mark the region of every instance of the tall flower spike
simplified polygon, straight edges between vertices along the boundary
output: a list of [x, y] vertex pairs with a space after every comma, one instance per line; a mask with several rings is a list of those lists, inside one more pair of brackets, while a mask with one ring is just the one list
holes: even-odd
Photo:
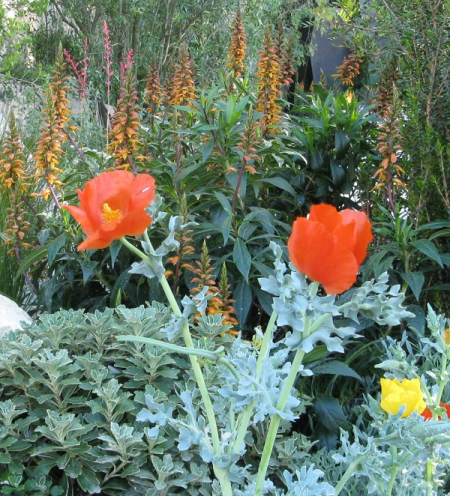
[[20, 200], [19, 195], [15, 192], [9, 194], [9, 201], [11, 206], [6, 209], [6, 228], [5, 232], [6, 238], [4, 242], [6, 246], [10, 246], [7, 252], [10, 256], [14, 256], [19, 260], [21, 259], [20, 252], [23, 249], [29, 249], [33, 246], [24, 240], [26, 233], [30, 231], [30, 222], [27, 221], [28, 212], [23, 208], [24, 202]]
[[402, 151], [402, 143], [403, 139], [400, 128], [400, 118], [402, 111], [400, 101], [396, 93], [395, 82], [399, 75], [395, 58], [387, 67], [381, 78], [378, 90], [378, 97], [377, 101], [378, 109], [378, 114], [381, 122], [378, 128], [379, 132], [378, 139], [378, 150], [382, 158], [381, 165], [372, 178], [377, 179], [377, 185], [371, 190], [381, 192], [384, 188], [386, 192], [387, 201], [392, 212], [395, 213], [396, 209], [394, 193], [395, 189], [407, 189], [402, 177], [405, 172], [398, 162], [398, 156]]
[[[194, 231], [188, 227], [190, 226], [185, 226], [175, 233], [175, 238], [179, 243], [179, 247], [176, 255], [167, 258], [166, 263], [174, 266], [174, 270], [166, 270], [166, 277], [173, 275], [174, 279], [173, 286], [173, 291], [176, 295], [178, 291], [178, 284], [182, 273], [182, 269], [186, 268], [187, 264], [182, 261], [188, 256], [194, 253], [195, 249], [192, 245], [193, 240], [189, 235]], [[183, 193], [180, 203], [180, 214], [183, 219], [183, 224], [187, 224], [189, 222], [187, 201], [186, 194]]]
[[65, 48], [63, 51], [66, 59], [70, 67], [74, 73], [76, 77], [78, 85], [77, 90], [81, 98], [86, 98], [88, 90], [87, 84], [88, 72], [87, 74], [88, 62], [87, 52], [88, 44], [88, 40], [89, 39], [85, 38], [84, 47], [84, 56], [81, 69], [79, 69], [79, 62], [75, 62], [75, 60]]
[[[54, 118], [57, 125], [62, 129], [67, 124], [71, 112], [68, 106], [69, 101], [67, 97], [67, 92], [69, 91], [69, 87], [67, 83], [69, 78], [65, 75], [66, 69], [62, 47], [60, 45], [55, 65], [55, 69], [53, 72], [50, 85], [54, 107]], [[62, 137], [63, 141], [66, 139], [65, 133]]]
[[246, 42], [247, 40], [244, 28], [240, 4], [238, 4], [237, 10], [233, 25], [233, 29], [231, 35], [230, 47], [229, 49], [227, 66], [234, 72], [235, 77], [241, 77], [245, 71], [245, 66], [244, 64], [247, 45]]
[[39, 196], [44, 196], [47, 201], [54, 188], [59, 189], [63, 183], [58, 179], [58, 175], [63, 171], [58, 167], [62, 153], [62, 144], [65, 138], [60, 125], [59, 115], [57, 114], [53, 97], [53, 92], [49, 89], [47, 101], [47, 107], [43, 110], [44, 117], [41, 129], [41, 132], [34, 157], [36, 164], [34, 168], [38, 171], [34, 174], [36, 179], [43, 179], [47, 184], [47, 188], [40, 193]]
[[145, 101], [149, 104], [147, 110], [151, 115], [155, 115], [155, 108], [163, 103], [163, 93], [160, 81], [158, 69], [155, 57], [153, 58], [150, 64], [149, 71], [147, 76]]
[[9, 122], [9, 131], [5, 133], [3, 140], [2, 158], [0, 160], [0, 188], [7, 190], [14, 190], [23, 192], [27, 185], [24, 181], [26, 177], [26, 175], [23, 169], [25, 164], [25, 156], [23, 152], [23, 147], [20, 136], [17, 129], [14, 115], [11, 111]]
[[[233, 305], [235, 301], [231, 297], [230, 285], [228, 283], [227, 270], [224, 262], [221, 269], [220, 279], [218, 285], [218, 295], [208, 300], [208, 305], [207, 312], [212, 315], [220, 312], [224, 317], [223, 324], [228, 324], [233, 326], [237, 326], [238, 322], [236, 318], [236, 311]], [[230, 330], [229, 333], [236, 336], [239, 332]]]
[[213, 269], [211, 266], [211, 259], [208, 252], [206, 241], [203, 241], [202, 251], [200, 256], [200, 260], [196, 261], [194, 266], [190, 264], [186, 264], [185, 268], [194, 273], [196, 277], [192, 278], [191, 282], [193, 286], [190, 291], [192, 295], [199, 294], [207, 285], [209, 289], [206, 294], [210, 295], [218, 292], [217, 286], [213, 274]]
[[279, 132], [278, 124], [281, 122], [281, 106], [276, 102], [281, 96], [281, 85], [283, 78], [280, 65], [275, 46], [272, 40], [269, 29], [266, 28], [262, 51], [260, 51], [256, 74], [258, 80], [257, 85], [258, 89], [257, 98], [257, 111], [266, 114], [261, 119], [261, 127], [265, 135], [269, 130], [273, 133]]
[[274, 41], [275, 52], [279, 61], [281, 73], [282, 74], [280, 83], [284, 86], [289, 86], [293, 81], [292, 77], [295, 73], [294, 62], [294, 39], [292, 34], [286, 36], [282, 19], [283, 18], [279, 17], [275, 34]]
[[180, 48], [180, 50], [177, 65], [176, 63], [169, 104], [174, 105], [180, 105], [191, 106], [190, 102], [196, 99], [196, 89], [194, 84], [193, 73], [191, 67], [191, 63], [186, 45], [183, 43]]
[[337, 73], [331, 76], [335, 78], [341, 80], [343, 84], [353, 87], [355, 78], [360, 74], [360, 66], [363, 61], [355, 52], [351, 52], [348, 57], [344, 60], [343, 64], [338, 67]]
[[115, 158], [115, 166], [126, 170], [132, 167], [134, 170], [134, 158], [138, 148], [142, 146], [139, 140], [139, 129], [141, 125], [138, 113], [139, 107], [137, 104], [138, 96], [135, 87], [135, 78], [132, 72], [133, 68], [133, 64], [127, 58], [122, 67], [123, 74], [121, 84], [120, 97], [117, 103], [117, 109], [112, 118], [112, 126], [109, 135], [109, 143], [107, 149]]

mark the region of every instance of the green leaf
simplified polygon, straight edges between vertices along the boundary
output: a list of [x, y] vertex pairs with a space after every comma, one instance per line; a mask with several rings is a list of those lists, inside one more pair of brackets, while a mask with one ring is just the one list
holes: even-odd
[[47, 253], [47, 246], [44, 246], [32, 251], [21, 263], [18, 269], [15, 277], [15, 281], [25, 272], [33, 265], [41, 259], [45, 257]]
[[417, 228], [416, 231], [417, 232], [424, 230], [433, 229], [449, 228], [450, 226], [450, 221], [445, 221], [441, 220], [443, 221], [436, 221], [429, 223], [423, 225]]
[[245, 96], [238, 102], [235, 108], [235, 114], [240, 114], [244, 110], [247, 105], [249, 100], [249, 96]]
[[419, 302], [420, 295], [425, 279], [423, 272], [415, 272], [401, 273], [401, 275], [404, 280], [408, 285], [416, 298]]
[[202, 148], [202, 154], [203, 162], [207, 162], [206, 161], [210, 155], [214, 147], [215, 142], [214, 138], [211, 138], [211, 139], [204, 143], [203, 147]]
[[225, 219], [222, 223], [220, 227], [224, 242], [224, 246], [227, 243], [231, 229], [232, 220], [232, 216], [230, 213]]
[[346, 173], [344, 169], [340, 166], [333, 160], [330, 160], [330, 167], [332, 176], [333, 184], [337, 187], [341, 186], [344, 182], [346, 178]]
[[289, 193], [293, 196], [297, 196], [295, 191], [289, 183], [284, 179], [280, 177], [275, 177], [273, 178], [267, 178], [262, 180], [262, 182], [271, 184]]
[[248, 282], [248, 277], [251, 264], [251, 256], [248, 250], [244, 241], [239, 238], [235, 240], [233, 251], [233, 259], [238, 269], [245, 279]]
[[344, 363], [337, 360], [333, 360], [319, 365], [312, 369], [315, 375], [318, 374], [325, 374], [338, 375], [352, 377], [362, 382], [363, 380], [361, 376], [355, 371], [350, 367]]
[[328, 352], [326, 345], [316, 345], [312, 351], [306, 354], [304, 358], [302, 363], [304, 364], [308, 364], [318, 360], [327, 354]]
[[63, 247], [66, 242], [66, 235], [63, 233], [47, 245], [48, 257], [48, 262], [50, 267], [52, 265], [55, 258], [60, 249]]
[[445, 228], [447, 229], [442, 229], [436, 232], [431, 234], [428, 239], [431, 240], [436, 239], [436, 238], [445, 236], [446, 237], [450, 236], [450, 228]]
[[313, 154], [312, 154], [310, 162], [311, 168], [315, 171], [320, 170], [324, 162], [322, 155], [318, 150], [314, 150]]
[[230, 213], [232, 212], [232, 208], [230, 203], [228, 199], [222, 193], [218, 191], [215, 191], [214, 194], [217, 199], [220, 203], [222, 207], [226, 212]]
[[77, 480], [82, 490], [83, 490], [91, 494], [100, 493], [101, 491], [100, 485], [97, 476], [92, 471], [88, 470], [84, 467], [82, 472], [77, 478]]
[[231, 124], [233, 114], [235, 107], [235, 98], [233, 94], [229, 94], [225, 114], [225, 119], [228, 124]]
[[110, 295], [110, 306], [113, 308], [117, 307], [120, 303], [120, 296], [124, 291], [130, 279], [132, 274], [127, 269], [120, 274], [120, 275], [116, 280]]
[[341, 406], [336, 399], [330, 397], [328, 398], [318, 398], [314, 401], [313, 406], [317, 414], [319, 421], [328, 432], [333, 433], [339, 433], [341, 428], [345, 430], [348, 429], [349, 425]]
[[340, 130], [336, 130], [335, 137], [335, 145], [336, 155], [338, 156], [344, 154], [345, 152], [348, 148], [350, 144], [350, 139], [345, 131]]
[[114, 240], [112, 244], [110, 246], [111, 264], [112, 268], [113, 268], [118, 255], [123, 245], [122, 244], [119, 240]]
[[85, 285], [92, 275], [99, 262], [86, 260], [79, 260], [79, 263], [81, 267], [83, 275], [83, 285], [84, 283]]
[[446, 265], [449, 266], [450, 266], [450, 253], [440, 254], [442, 262]]
[[252, 301], [252, 294], [250, 286], [242, 279], [237, 286], [233, 294], [233, 298], [235, 301], [234, 305], [240, 326], [243, 328], [245, 324]]
[[411, 243], [415, 248], [425, 255], [438, 263], [443, 268], [442, 260], [438, 251], [434, 243], [426, 239], [420, 239]]
[[417, 305], [409, 305], [406, 309], [414, 314], [414, 316], [405, 319], [410, 329], [415, 329], [422, 337], [425, 335], [426, 323], [426, 316], [424, 310], [421, 306]]

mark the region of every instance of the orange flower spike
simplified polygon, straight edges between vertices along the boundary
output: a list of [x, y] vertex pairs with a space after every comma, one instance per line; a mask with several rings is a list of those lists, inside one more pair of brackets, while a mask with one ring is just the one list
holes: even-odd
[[328, 294], [339, 294], [350, 288], [355, 282], [359, 267], [366, 255], [367, 246], [373, 238], [370, 222], [365, 213], [347, 209], [339, 213], [332, 205], [320, 204], [311, 207], [309, 218], [300, 217], [294, 222], [291, 236], [288, 242], [288, 248], [290, 259], [297, 270], [315, 281], [321, 283]]
[[80, 207], [64, 206], [81, 226], [88, 238], [78, 246], [78, 250], [107, 248], [115, 240], [127, 235], [134, 236], [142, 234], [151, 224], [152, 218], [146, 213], [145, 208], [154, 200], [155, 182], [151, 175], [143, 174], [136, 176], [132, 172], [118, 170], [120, 171], [105, 172], [86, 183], [84, 190], [78, 190], [78, 195], [80, 199]]

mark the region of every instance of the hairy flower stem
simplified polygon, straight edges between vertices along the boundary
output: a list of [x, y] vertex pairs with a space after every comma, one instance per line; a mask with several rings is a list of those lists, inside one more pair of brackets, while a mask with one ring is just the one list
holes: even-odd
[[[190, 353], [189, 357], [196, 381], [202, 397], [211, 432], [212, 442], [214, 453], [218, 458], [222, 455], [221, 451], [219, 435], [213, 407], [201, 368], [198, 362], [198, 357]], [[218, 466], [213, 462], [214, 473], [219, 481], [224, 496], [232, 496], [231, 482], [225, 469]], [[173, 313], [178, 317], [182, 317], [182, 313], [168, 282], [163, 275], [159, 281], [172, 309]], [[187, 350], [197, 351], [194, 346], [187, 321], [185, 321], [182, 327], [182, 332]], [[129, 249], [152, 267], [152, 262], [150, 258], [124, 238], [119, 239]], [[144, 235], [145, 242], [151, 247], [153, 247], [146, 231]]]
[[426, 496], [431, 496], [436, 493], [434, 493], [434, 471], [433, 462], [430, 460], [427, 461], [426, 470], [426, 479], [427, 483], [426, 492]]
[[[274, 311], [273, 311], [265, 332], [262, 344], [259, 353], [256, 369], [256, 382], [258, 382], [263, 368], [265, 358], [268, 352], [270, 343], [271, 344], [273, 332], [278, 314]], [[249, 404], [247, 405], [238, 422], [239, 426], [236, 437], [232, 446], [232, 452], [239, 452], [244, 441], [253, 412], [253, 410], [256, 400], [254, 400]]]
[[444, 377], [446, 373], [447, 369], [447, 357], [445, 353], [442, 357], [441, 366], [441, 377], [435, 403], [436, 407], [439, 407], [443, 392], [444, 388], [447, 383], [447, 381], [443, 380], [442, 377]]
[[390, 496], [392, 493], [392, 489], [393, 489], [397, 473], [399, 468], [398, 459], [398, 451], [397, 446], [393, 445], [390, 449], [392, 457], [392, 461], [393, 465], [391, 473], [391, 477], [388, 485], [387, 492], [387, 496]]
[[351, 462], [346, 471], [335, 488], [335, 496], [338, 496], [346, 484], [358, 467], [363, 458], [363, 455], [360, 455]]
[[199, 349], [188, 349], [188, 348], [159, 340], [140, 336], [132, 336], [123, 335], [119, 336], [116, 336], [117, 341], [125, 341], [136, 342], [156, 346], [178, 354], [192, 355], [222, 364], [230, 370], [237, 379], [240, 377], [238, 373], [231, 363], [223, 357], [219, 355], [217, 351], [215, 352]]

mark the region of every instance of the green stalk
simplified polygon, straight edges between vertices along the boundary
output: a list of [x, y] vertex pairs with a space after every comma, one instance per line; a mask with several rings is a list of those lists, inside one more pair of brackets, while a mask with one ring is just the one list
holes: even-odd
[[[213, 448], [215, 455], [220, 456], [221, 452], [220, 441], [214, 411], [211, 400], [197, 357], [189, 353], [189, 357], [196, 381], [200, 391], [204, 405], [210, 428]], [[223, 496], [232, 496], [231, 482], [225, 469], [218, 467], [213, 461], [213, 469], [222, 489]], [[182, 317], [182, 313], [170, 287], [165, 277], [163, 275], [159, 280], [173, 312], [177, 317]], [[187, 349], [195, 352], [196, 350], [194, 346], [187, 321], [182, 324], [182, 332], [185, 343]], [[124, 238], [119, 239], [129, 249], [152, 267], [151, 259]], [[144, 238], [148, 245], [152, 247], [148, 234], [145, 231]]]
[[360, 455], [351, 462], [346, 471], [335, 488], [335, 496], [338, 496], [339, 494], [345, 486], [345, 485], [350, 478], [357, 469], [358, 466], [363, 458], [363, 457], [364, 456]]
[[426, 496], [432, 496], [434, 487], [434, 473], [433, 464], [431, 460], [427, 460], [426, 471], [426, 482], [427, 480]]
[[391, 477], [388, 486], [387, 492], [387, 496], [389, 496], [392, 494], [392, 490], [394, 485], [397, 473], [399, 468], [398, 461], [398, 451], [397, 446], [393, 445], [390, 449], [392, 456], [392, 461], [393, 465], [391, 473]]
[[225, 358], [219, 355], [215, 352], [199, 349], [192, 349], [155, 339], [141, 336], [124, 335], [122, 336], [116, 336], [116, 341], [127, 341], [153, 345], [179, 354], [194, 355], [200, 358], [204, 358], [214, 362], [221, 363], [229, 369], [238, 380], [240, 376], [231, 363]]
[[[272, 452], [281, 419], [281, 417], [277, 414], [271, 416], [271, 420], [264, 447], [257, 476], [255, 492], [255, 496], [262, 496], [263, 487]], [[302, 350], [297, 350], [288, 375], [284, 382], [281, 393], [276, 406], [277, 410], [283, 411], [292, 388], [296, 380], [297, 374], [306, 353]], [[310, 335], [310, 320], [307, 316], [305, 323], [305, 328], [303, 334], [304, 339]]]
[[[272, 314], [264, 334], [263, 341], [259, 353], [256, 369], [256, 382], [258, 382], [261, 374], [265, 358], [269, 348], [272, 338], [273, 332], [278, 314], [274, 311]], [[232, 452], [236, 452], [239, 451], [241, 446], [244, 442], [245, 436], [248, 430], [251, 418], [253, 414], [253, 410], [256, 400], [254, 400], [247, 405], [238, 422], [239, 425], [236, 437], [232, 446]]]
[[[442, 397], [443, 391], [447, 382], [441, 379], [440, 378], [438, 392], [436, 397], [436, 401], [435, 404], [438, 408]], [[445, 373], [447, 369], [447, 358], [446, 354], [443, 354], [441, 364], [441, 375], [442, 377]]]

